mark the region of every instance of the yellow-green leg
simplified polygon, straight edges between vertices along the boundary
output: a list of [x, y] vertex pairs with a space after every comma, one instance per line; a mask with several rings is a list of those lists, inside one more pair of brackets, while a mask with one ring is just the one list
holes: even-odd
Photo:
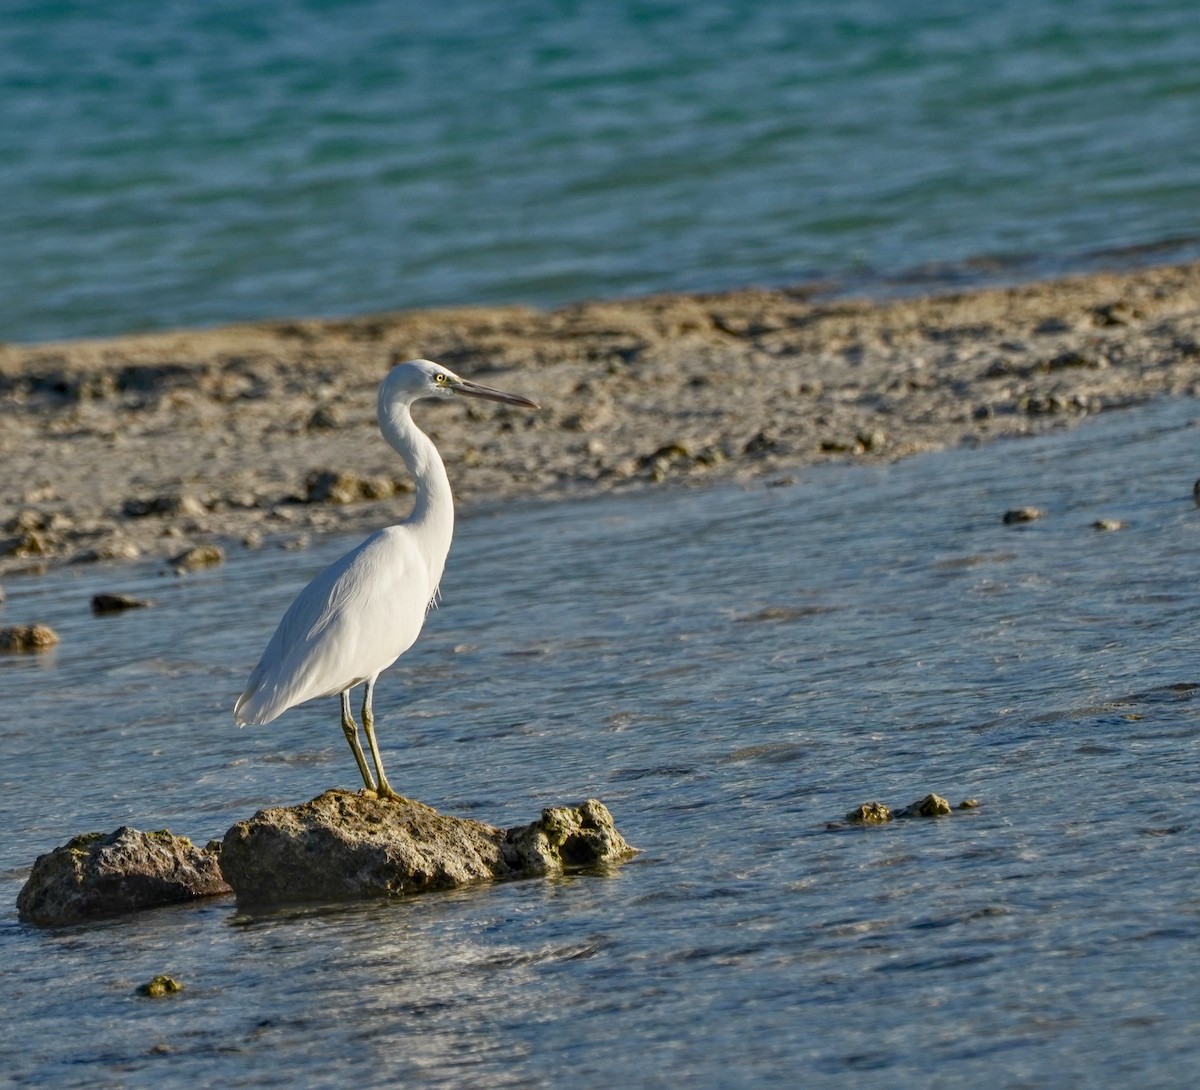
[[386, 778], [375, 734], [372, 702], [374, 678], [366, 681], [362, 712], [363, 726], [377, 773], [377, 783], [376, 790], [379, 798], [399, 799], [403, 798], [391, 788]]
[[[376, 791], [377, 789], [366, 761], [365, 756], [358, 739], [358, 727], [351, 712], [349, 696], [349, 689], [341, 692], [342, 706], [342, 729], [350, 746], [365, 784], [368, 791]], [[368, 735], [374, 750], [373, 733]]]

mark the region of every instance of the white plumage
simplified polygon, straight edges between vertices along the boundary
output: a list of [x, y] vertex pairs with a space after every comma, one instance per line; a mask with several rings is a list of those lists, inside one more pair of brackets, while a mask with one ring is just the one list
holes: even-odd
[[[433, 443], [413, 422], [409, 408], [417, 399], [468, 396], [535, 408], [535, 402], [468, 381], [427, 360], [416, 360], [395, 366], [380, 386], [377, 415], [383, 436], [403, 458], [417, 488], [412, 514], [399, 524], [379, 530], [316, 576], [298, 595], [284, 615], [233, 709], [238, 724], [266, 724], [293, 706], [315, 698], [342, 694], [342, 727], [367, 788], [382, 797], [397, 797], [386, 780], [375, 736], [371, 703], [375, 680], [416, 641], [438, 587], [453, 534], [453, 503], [445, 468]], [[365, 683], [362, 719], [378, 778], [373, 779], [361, 747], [349, 700], [350, 689]]]

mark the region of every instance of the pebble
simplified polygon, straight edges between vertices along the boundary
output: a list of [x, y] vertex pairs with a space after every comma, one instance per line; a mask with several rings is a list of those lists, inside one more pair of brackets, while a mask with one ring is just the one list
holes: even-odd
[[153, 604], [150, 600], [137, 598], [123, 594], [114, 594], [102, 593], [94, 596], [91, 601], [91, 608], [93, 613], [98, 615], [121, 612], [129, 609], [146, 608]]
[[1008, 525], [1025, 523], [1035, 521], [1045, 517], [1046, 511], [1035, 507], [1022, 507], [1008, 510], [1003, 517], [1003, 523]]
[[177, 574], [195, 571], [218, 565], [224, 562], [224, 551], [217, 545], [199, 545], [177, 555], [169, 560], [173, 569]]
[[366, 477], [350, 472], [338, 472], [325, 470], [311, 472], [306, 479], [306, 499], [308, 503], [329, 503], [343, 505], [368, 500], [389, 498], [396, 493], [396, 482], [387, 476]]
[[145, 498], [132, 498], [125, 501], [122, 508], [123, 514], [131, 518], [140, 518], [159, 515], [194, 516], [204, 514], [207, 510], [206, 505], [196, 497], [188, 494], [171, 494]]

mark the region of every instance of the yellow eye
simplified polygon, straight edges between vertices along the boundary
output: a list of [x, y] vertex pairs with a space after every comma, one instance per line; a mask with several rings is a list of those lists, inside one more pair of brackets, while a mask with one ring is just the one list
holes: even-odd
[[435, 376], [435, 382], [439, 384], [445, 384], [448, 380], [448, 376], [444, 373], [437, 373]]

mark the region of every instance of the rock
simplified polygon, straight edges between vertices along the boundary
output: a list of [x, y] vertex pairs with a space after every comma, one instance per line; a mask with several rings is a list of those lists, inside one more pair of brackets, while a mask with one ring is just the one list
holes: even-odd
[[0, 628], [0, 652], [39, 652], [47, 650], [60, 643], [58, 634], [49, 626], [38, 624], [33, 625], [17, 625]]
[[233, 826], [225, 835], [221, 855], [221, 869], [241, 903], [262, 904], [397, 896], [531, 874], [546, 874], [623, 859], [635, 852], [614, 829], [607, 808], [594, 799], [577, 806], [544, 810], [539, 822], [506, 831], [477, 821], [449, 816], [413, 800], [377, 800], [364, 794], [332, 789], [303, 805], [265, 810]]
[[1035, 521], [1044, 517], [1046, 513], [1043, 509], [1032, 507], [1023, 507], [1007, 510], [1003, 517], [1003, 524], [1008, 525], [1025, 523]]
[[881, 429], [866, 429], [859, 431], [856, 435], [856, 442], [861, 452], [879, 452], [887, 446], [888, 441], [886, 433]]
[[97, 615], [121, 612], [128, 609], [145, 608], [153, 604], [150, 600], [137, 598], [123, 594], [111, 594], [104, 593], [93, 596], [91, 603], [92, 612]]
[[73, 837], [67, 844], [39, 857], [17, 899], [18, 916], [25, 922], [52, 925], [64, 924], [98, 916], [115, 914], [230, 892], [221, 875], [217, 851], [197, 848], [186, 838], [174, 836], [168, 831], [144, 833], [124, 825], [110, 834], [92, 833]]
[[1125, 528], [1126, 524], [1121, 520], [1106, 518], [1096, 519], [1092, 524], [1092, 528], [1101, 531], [1116, 531]]
[[873, 801], [861, 805], [846, 815], [846, 821], [855, 824], [881, 824], [891, 821], [893, 816], [889, 808], [883, 802]]
[[128, 560], [135, 559], [141, 555], [141, 549], [133, 542], [110, 539], [95, 547], [82, 550], [71, 558], [71, 562], [79, 564], [111, 560]]
[[154, 977], [148, 982], [139, 986], [137, 990], [139, 994], [153, 998], [158, 998], [177, 993], [183, 989], [183, 985], [169, 975], [159, 974]]
[[366, 477], [350, 472], [326, 471], [312, 471], [306, 479], [306, 502], [311, 503], [327, 503], [344, 505], [362, 501], [389, 498], [396, 493], [396, 481], [386, 476]]
[[615, 827], [610, 813], [601, 801], [592, 799], [574, 807], [557, 807], [544, 809], [540, 819], [528, 825], [509, 829], [505, 834], [505, 854], [510, 866], [523, 873], [556, 874], [570, 869], [592, 867], [624, 859], [634, 852]]
[[334, 405], [327, 404], [318, 406], [310, 416], [305, 427], [310, 430], [334, 430], [344, 426], [346, 421], [345, 414], [340, 408]]
[[951, 813], [952, 808], [947, 800], [935, 794], [931, 793], [897, 812], [895, 816], [899, 818], [914, 817], [928, 817], [943, 816]]
[[125, 501], [122, 508], [122, 513], [129, 518], [141, 518], [160, 515], [185, 516], [195, 516], [203, 514], [207, 511], [206, 505], [196, 497], [188, 494], [168, 494], [147, 498], [133, 498]]
[[980, 804], [978, 799], [972, 798], [968, 798], [960, 802], [957, 809], [964, 810], [977, 809]]
[[187, 550], [171, 558], [170, 562], [174, 571], [178, 574], [200, 570], [223, 563], [225, 558], [223, 550], [217, 545], [200, 545]]

